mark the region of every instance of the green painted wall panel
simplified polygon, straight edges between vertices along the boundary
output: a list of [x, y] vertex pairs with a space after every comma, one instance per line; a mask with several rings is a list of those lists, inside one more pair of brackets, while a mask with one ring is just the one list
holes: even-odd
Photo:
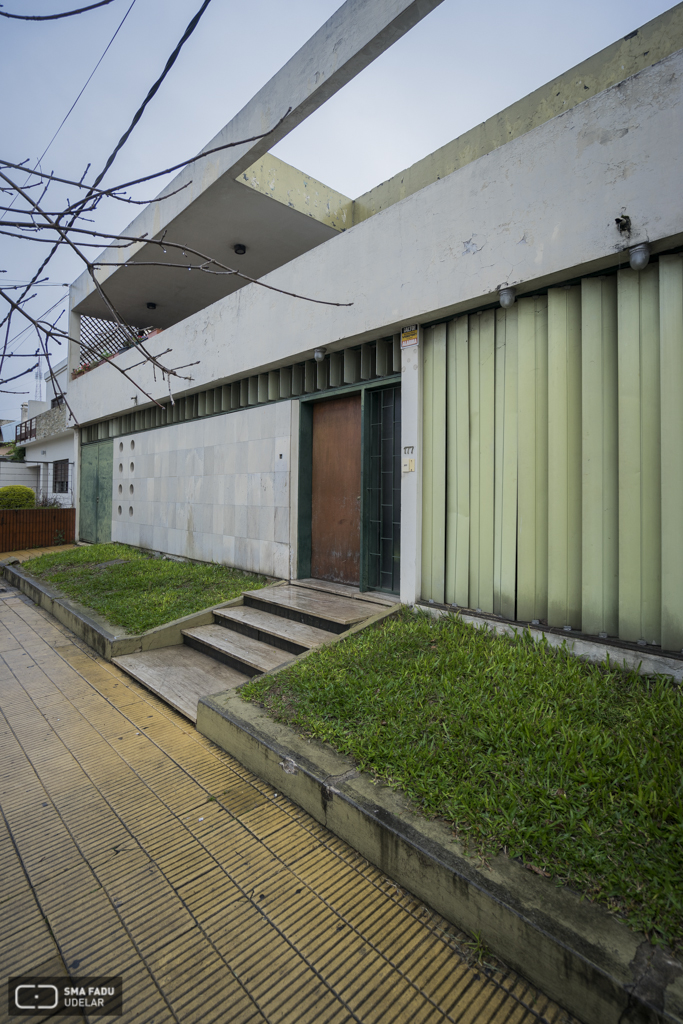
[[469, 318], [469, 385], [470, 407], [470, 524], [469, 591], [470, 606], [487, 613], [493, 613], [494, 513], [495, 344], [495, 311], [489, 310]]
[[445, 585], [446, 462], [446, 325], [442, 324], [423, 333], [423, 419], [422, 486], [423, 497], [422, 532], [422, 598], [440, 603], [444, 603]]
[[615, 277], [583, 279], [581, 287], [582, 321], [582, 597], [581, 622], [584, 633], [618, 635], [618, 447], [617, 388], [617, 283]]
[[81, 447], [80, 488], [79, 538], [87, 543], [96, 543], [97, 535], [97, 478], [98, 444], [92, 444]]
[[469, 436], [469, 375], [468, 316], [463, 316], [448, 324], [447, 339], [447, 513], [446, 536], [446, 576], [445, 597], [446, 603], [469, 607], [469, 543], [470, 521]]
[[661, 407], [661, 541], [662, 548], [661, 601], [661, 644], [664, 649], [680, 651], [683, 647], [683, 260], [680, 256], [660, 258], [660, 333]]
[[548, 439], [547, 432], [548, 410], [547, 300], [544, 296], [518, 300], [518, 540], [517, 563], [517, 618], [523, 621], [544, 620], [547, 614], [548, 526]]
[[661, 512], [659, 306], [658, 267], [652, 264], [644, 272], [622, 271], [618, 277], [618, 359], [619, 501], [619, 636], [626, 640], [659, 643], [661, 634]]
[[97, 543], [109, 543], [111, 539], [112, 515], [113, 467], [113, 440], [100, 442], [95, 446], [98, 450], [97, 489]]
[[554, 626], [581, 628], [581, 572], [582, 562], [581, 539], [582, 430], [581, 421], [581, 287], [549, 289], [548, 300], [548, 624]]
[[517, 513], [517, 401], [518, 379], [517, 350], [517, 305], [508, 310], [502, 309], [496, 310], [495, 395], [494, 573], [493, 612], [506, 618], [514, 620], [516, 611]]

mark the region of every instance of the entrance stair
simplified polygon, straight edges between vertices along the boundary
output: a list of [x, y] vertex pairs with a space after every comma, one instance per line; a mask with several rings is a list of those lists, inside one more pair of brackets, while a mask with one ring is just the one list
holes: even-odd
[[353, 587], [310, 579], [244, 592], [238, 603], [214, 610], [212, 623], [182, 630], [183, 644], [112, 658], [116, 665], [195, 723], [200, 697], [231, 689], [258, 675], [271, 672], [293, 661], [310, 650], [343, 637], [350, 630], [395, 605], [395, 599], [384, 594], [364, 593]]

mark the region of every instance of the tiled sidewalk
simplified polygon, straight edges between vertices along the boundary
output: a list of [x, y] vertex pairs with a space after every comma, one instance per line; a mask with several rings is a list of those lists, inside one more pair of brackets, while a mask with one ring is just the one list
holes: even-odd
[[[570, 1021], [566, 1014], [511, 973], [476, 963], [465, 945], [466, 937], [396, 886], [350, 848], [196, 732], [189, 722], [98, 656], [59, 623], [9, 587], [0, 597], [0, 955], [4, 981], [20, 973], [124, 976], [124, 1022], [226, 1022], [467, 1022], [511, 1024]], [[7, 1018], [7, 999], [1, 994], [0, 1019]]]

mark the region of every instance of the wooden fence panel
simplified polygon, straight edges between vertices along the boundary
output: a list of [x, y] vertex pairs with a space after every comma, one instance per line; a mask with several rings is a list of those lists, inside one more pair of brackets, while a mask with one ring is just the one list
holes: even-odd
[[56, 509], [0, 510], [0, 551], [7, 552], [37, 547], [46, 547], [61, 543], [73, 545], [75, 538], [75, 509], [71, 508]]

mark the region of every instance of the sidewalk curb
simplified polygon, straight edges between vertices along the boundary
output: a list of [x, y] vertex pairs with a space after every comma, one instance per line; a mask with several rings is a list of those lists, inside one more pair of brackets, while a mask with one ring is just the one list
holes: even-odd
[[454, 924], [471, 934], [477, 933], [499, 958], [587, 1024], [681, 1024], [683, 1020], [683, 965], [598, 906], [533, 874], [501, 854], [487, 865], [465, 855], [444, 824], [416, 816], [404, 796], [385, 786], [376, 784], [355, 769], [352, 761], [318, 740], [306, 740], [291, 728], [274, 722], [261, 707], [241, 699], [237, 692], [230, 691], [199, 699], [197, 729], [258, 776], [291, 799], [392, 878]]

